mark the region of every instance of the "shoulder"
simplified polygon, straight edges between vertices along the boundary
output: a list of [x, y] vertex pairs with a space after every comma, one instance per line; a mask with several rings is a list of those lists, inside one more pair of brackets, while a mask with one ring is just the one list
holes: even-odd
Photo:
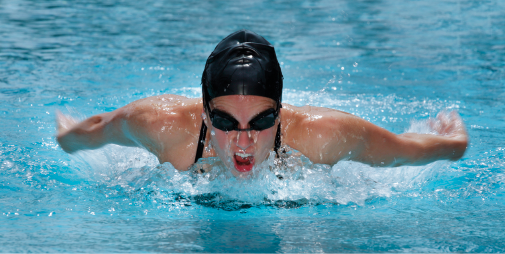
[[338, 127], [343, 128], [347, 126], [353, 125], [364, 120], [349, 113], [333, 109], [321, 107], [307, 106], [298, 107], [287, 104], [283, 104], [282, 112], [281, 114], [282, 124], [292, 131], [305, 131], [313, 127], [324, 128], [333, 128]]
[[160, 95], [146, 98], [133, 102], [122, 108], [120, 113], [125, 120], [132, 124], [153, 128], [161, 127], [167, 124], [176, 125], [183, 125], [197, 119], [202, 110], [202, 103], [200, 98], [187, 98], [182, 96], [172, 95]]
[[166, 94], [166, 95], [155, 96], [149, 97], [135, 101], [131, 103], [124, 107], [127, 113], [133, 116], [140, 113], [144, 114], [147, 113], [155, 113], [165, 115], [174, 115], [174, 113], [185, 112], [192, 109], [196, 107], [202, 108], [201, 104], [202, 102], [201, 98], [189, 98], [182, 96]]
[[196, 137], [197, 137], [201, 120], [200, 114], [202, 113], [202, 103], [200, 98], [187, 98], [182, 96], [170, 95], [163, 95], [159, 96], [150, 97], [133, 102], [118, 110], [118, 117], [122, 120], [122, 124], [127, 133], [149, 150], [154, 153], [159, 157], [170, 149], [189, 142]]
[[362, 141], [367, 138], [365, 129], [368, 128], [369, 123], [365, 120], [351, 114], [337, 110], [328, 108], [309, 106], [297, 107], [285, 104], [283, 104], [281, 115], [283, 142], [289, 146], [299, 151], [315, 163], [333, 164], [337, 161], [349, 154], [349, 151], [358, 149], [362, 145]]

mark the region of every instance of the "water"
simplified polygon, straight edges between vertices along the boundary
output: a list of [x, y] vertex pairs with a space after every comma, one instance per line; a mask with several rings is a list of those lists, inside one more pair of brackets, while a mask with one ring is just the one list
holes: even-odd
[[[20, 1], [0, 1], [0, 220], [0, 252], [394, 252], [504, 252], [505, 123], [504, 105], [505, 91], [505, 5], [503, 1], [251, 1], [244, 2], [212, 1]], [[275, 45], [285, 79], [284, 102], [300, 106], [308, 104], [347, 111], [396, 133], [408, 131], [429, 132], [425, 120], [443, 110], [458, 110], [466, 124], [471, 143], [464, 157], [456, 162], [440, 161], [420, 167], [374, 168], [354, 162], [341, 162], [333, 167], [292, 163], [293, 172], [285, 173], [285, 180], [278, 180], [272, 171], [263, 170], [250, 180], [236, 180], [217, 166], [212, 173], [196, 176], [178, 172], [169, 164], [159, 165], [155, 157], [143, 150], [110, 145], [98, 150], [69, 155], [62, 151], [55, 140], [55, 111], [59, 110], [78, 118], [111, 111], [140, 98], [167, 93], [196, 97], [201, 96], [199, 79], [207, 56], [224, 36], [243, 27], [255, 31]]]

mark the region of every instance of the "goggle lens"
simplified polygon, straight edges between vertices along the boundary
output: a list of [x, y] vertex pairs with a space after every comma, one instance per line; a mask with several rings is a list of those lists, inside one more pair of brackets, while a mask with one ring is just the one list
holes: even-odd
[[238, 125], [239, 124], [235, 122], [228, 118], [215, 114], [217, 115], [211, 116], [212, 125], [218, 129], [225, 131], [231, 131], [235, 129]]
[[250, 129], [240, 129], [238, 126], [239, 124], [237, 120], [228, 114], [224, 112], [218, 110], [214, 110], [209, 113], [212, 124], [214, 127], [223, 131], [251, 131], [249, 130], [261, 131], [273, 127], [278, 114], [274, 109], [269, 109], [255, 116], [249, 123]]
[[264, 130], [270, 128], [275, 125], [275, 123], [276, 115], [273, 113], [275, 112], [272, 112], [268, 114], [261, 117], [262, 118], [252, 119], [256, 121], [250, 121], [249, 124], [251, 129], [261, 131], [259, 130]]

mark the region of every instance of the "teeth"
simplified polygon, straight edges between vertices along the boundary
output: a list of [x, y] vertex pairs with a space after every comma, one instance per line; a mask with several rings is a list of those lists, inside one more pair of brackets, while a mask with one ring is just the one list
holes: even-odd
[[248, 158], [246, 157], [252, 156], [252, 154], [240, 153], [235, 153], [236, 155], [241, 157], [244, 158]]

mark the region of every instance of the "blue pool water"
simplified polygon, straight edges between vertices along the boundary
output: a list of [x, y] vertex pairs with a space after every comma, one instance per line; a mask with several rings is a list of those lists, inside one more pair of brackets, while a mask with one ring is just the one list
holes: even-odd
[[[106, 0], [58, 1], [0, 1], [0, 252], [408, 252], [505, 252], [505, 111], [505, 2], [500, 0], [478, 1], [379, 1], [149, 1]], [[110, 145], [98, 150], [68, 155], [61, 150], [55, 140], [55, 111], [59, 110], [80, 119], [99, 113], [111, 111], [138, 99], [168, 93], [194, 97], [200, 97], [200, 77], [207, 56], [225, 35], [242, 28], [253, 30], [267, 38], [276, 48], [285, 78], [284, 102], [300, 106], [308, 104], [347, 111], [394, 132], [431, 132], [425, 121], [442, 110], [458, 110], [465, 122], [470, 138], [470, 145], [464, 157], [456, 162], [440, 161], [417, 167], [375, 168], [352, 162], [341, 162], [332, 167], [307, 164], [293, 167], [282, 182], [266, 169], [249, 181], [230, 178], [218, 168], [211, 173], [197, 177], [176, 171], [170, 164], [159, 165], [155, 157], [143, 150]]]

